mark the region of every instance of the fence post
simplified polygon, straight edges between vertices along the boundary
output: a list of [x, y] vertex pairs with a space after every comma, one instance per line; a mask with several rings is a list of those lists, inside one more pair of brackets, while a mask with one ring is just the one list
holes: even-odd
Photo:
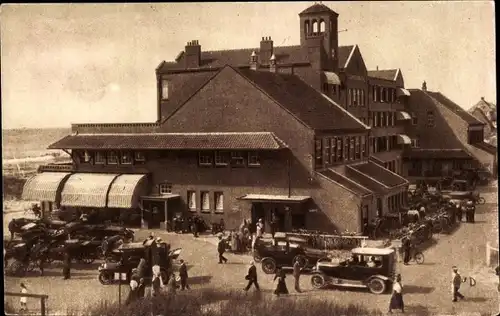
[[45, 301], [45, 297], [41, 297], [40, 301], [41, 305], [41, 316], [46, 316]]
[[491, 263], [491, 249], [490, 244], [488, 241], [486, 244], [486, 266], [489, 267]]

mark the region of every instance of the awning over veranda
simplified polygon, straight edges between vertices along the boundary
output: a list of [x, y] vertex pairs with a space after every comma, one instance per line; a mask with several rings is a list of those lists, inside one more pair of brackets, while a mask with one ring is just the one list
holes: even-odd
[[61, 206], [86, 207], [92, 207], [101, 208], [106, 207], [108, 191], [112, 183], [118, 176], [118, 174], [106, 174], [84, 173], [77, 173], [70, 176], [64, 186], [61, 195]]
[[32, 201], [47, 201], [56, 202], [59, 193], [61, 188], [61, 184], [67, 179], [70, 173], [58, 172], [43, 172], [35, 175], [27, 180], [23, 188], [22, 197], [23, 200]]
[[113, 181], [109, 190], [107, 203], [107, 207], [112, 208], [135, 208], [139, 207], [139, 202], [140, 196], [147, 191], [147, 179], [145, 174], [122, 174]]
[[292, 196], [282, 195], [276, 195], [256, 194], [248, 194], [239, 198], [241, 200], [245, 200], [255, 202], [264, 202], [287, 203], [302, 203], [307, 201], [312, 197], [308, 196], [298, 196], [290, 195]]

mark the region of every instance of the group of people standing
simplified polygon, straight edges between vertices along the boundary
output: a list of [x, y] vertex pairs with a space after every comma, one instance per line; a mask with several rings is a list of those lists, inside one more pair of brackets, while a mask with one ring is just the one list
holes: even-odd
[[[290, 294], [289, 293], [286, 283], [286, 274], [283, 269], [279, 268], [276, 272], [273, 281], [277, 282], [276, 283], [276, 287], [273, 293], [277, 296]], [[251, 261], [248, 270], [247, 274], [245, 278], [248, 282], [244, 290], [247, 291], [253, 286], [255, 286], [256, 290], [260, 292], [260, 287], [258, 283], [257, 270], [253, 261]], [[300, 277], [302, 270], [299, 262], [295, 262], [293, 268], [294, 286], [296, 293], [302, 293], [300, 286]]]

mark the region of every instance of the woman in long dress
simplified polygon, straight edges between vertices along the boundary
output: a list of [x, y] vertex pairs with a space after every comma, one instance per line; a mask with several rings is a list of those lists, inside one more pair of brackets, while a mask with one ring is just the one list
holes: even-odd
[[402, 291], [401, 276], [402, 275], [398, 274], [394, 283], [393, 284], [393, 292], [391, 297], [389, 309], [389, 313], [392, 313], [393, 308], [394, 309], [400, 309], [404, 314], [404, 307], [403, 296]]
[[285, 279], [286, 277], [285, 272], [281, 269], [279, 269], [276, 274], [274, 278], [274, 280], [278, 279], [277, 286], [274, 292], [275, 295], [278, 296], [281, 294], [289, 294], [289, 292], [286, 285]]

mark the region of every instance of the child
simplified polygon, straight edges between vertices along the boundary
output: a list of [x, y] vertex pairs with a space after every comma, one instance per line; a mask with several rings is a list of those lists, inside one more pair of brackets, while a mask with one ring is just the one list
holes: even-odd
[[[20, 311], [27, 311], [27, 297], [23, 296], [20, 299], [20, 303], [21, 307]], [[27, 294], [28, 292], [26, 287], [23, 282], [20, 284], [21, 289], [21, 293], [23, 294]]]

